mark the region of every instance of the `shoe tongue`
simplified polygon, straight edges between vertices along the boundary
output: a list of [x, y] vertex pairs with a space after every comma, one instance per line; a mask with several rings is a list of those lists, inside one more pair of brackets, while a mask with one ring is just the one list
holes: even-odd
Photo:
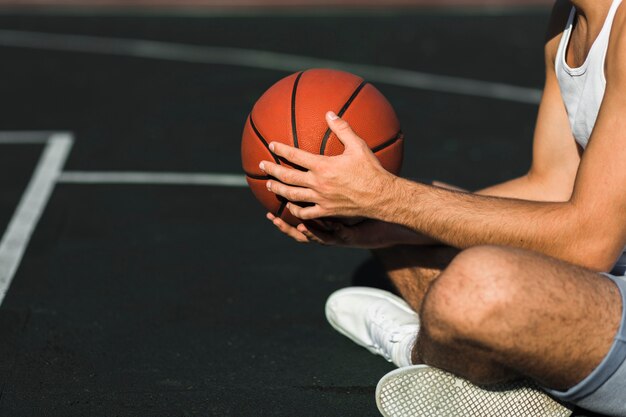
[[394, 321], [385, 311], [385, 306], [383, 302], [379, 302], [372, 305], [369, 312], [370, 323], [369, 328], [370, 336], [373, 342], [382, 349], [386, 351], [389, 343], [396, 343], [397, 332], [396, 329], [397, 325]]

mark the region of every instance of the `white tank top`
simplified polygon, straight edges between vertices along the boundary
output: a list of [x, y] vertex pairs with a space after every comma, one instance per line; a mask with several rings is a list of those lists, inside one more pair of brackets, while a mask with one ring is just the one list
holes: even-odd
[[558, 48], [555, 63], [555, 69], [563, 100], [567, 111], [572, 132], [577, 143], [584, 149], [587, 145], [596, 121], [601, 103], [604, 95], [606, 82], [604, 68], [605, 59], [608, 46], [611, 29], [616, 12], [622, 0], [613, 0], [610, 9], [600, 33], [594, 42], [584, 63], [578, 68], [570, 68], [566, 61], [566, 53], [569, 42], [576, 13], [575, 6], [572, 9]]

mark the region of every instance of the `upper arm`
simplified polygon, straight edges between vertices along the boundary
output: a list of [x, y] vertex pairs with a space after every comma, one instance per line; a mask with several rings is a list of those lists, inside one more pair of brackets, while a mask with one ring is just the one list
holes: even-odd
[[626, 240], [626, 59], [626, 10], [621, 6], [615, 18], [606, 57], [606, 89], [598, 116], [588, 145], [582, 159], [571, 201], [579, 214], [581, 233], [586, 233], [596, 238], [598, 248], [602, 248], [608, 257], [616, 259], [623, 250]]
[[533, 141], [533, 151], [531, 167], [527, 175], [478, 191], [477, 194], [538, 201], [567, 201], [571, 196], [576, 174], [580, 161], [579, 148], [572, 135], [567, 115], [556, 76], [554, 67], [556, 52], [572, 6], [568, 0], [558, 0], [554, 6], [547, 33], [544, 51], [545, 55], [545, 84], [538, 112]]
[[557, 49], [571, 9], [570, 1], [558, 1], [553, 10], [545, 46], [546, 80], [537, 118], [533, 142], [533, 153], [531, 169], [528, 174], [530, 180], [542, 183], [551, 194], [551, 200], [566, 201], [570, 198], [580, 160], [580, 150], [573, 137], [557, 79], [554, 66]]

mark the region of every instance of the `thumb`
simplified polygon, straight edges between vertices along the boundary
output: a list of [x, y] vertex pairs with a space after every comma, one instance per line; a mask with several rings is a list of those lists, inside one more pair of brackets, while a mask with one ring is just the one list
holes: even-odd
[[332, 131], [338, 138], [345, 147], [347, 149], [360, 145], [364, 143], [362, 139], [356, 135], [356, 134], [351, 128], [347, 121], [344, 120], [331, 111], [326, 113], [326, 119], [329, 126]]

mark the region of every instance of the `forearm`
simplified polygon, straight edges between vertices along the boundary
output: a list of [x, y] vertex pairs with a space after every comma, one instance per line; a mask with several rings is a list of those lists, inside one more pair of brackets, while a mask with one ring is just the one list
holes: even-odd
[[523, 176], [501, 183], [476, 191], [475, 194], [497, 197], [511, 198], [534, 201], [546, 201], [559, 202], [566, 201], [570, 198], [571, 190], [570, 181], [549, 181], [532, 174], [528, 174]]
[[[554, 195], [558, 193], [546, 186], [546, 184], [539, 181], [529, 175], [525, 175], [520, 177], [488, 187], [475, 192], [475, 194], [496, 197], [511, 198], [534, 201], [557, 201]], [[398, 244], [417, 245], [430, 245], [441, 244], [441, 242], [410, 229], [399, 226], [403, 230], [396, 234]], [[469, 192], [461, 188], [445, 183], [433, 180], [432, 185], [444, 189], [461, 192]]]
[[542, 199], [538, 198], [538, 194], [543, 194], [542, 192], [538, 192], [537, 187], [527, 178], [529, 177], [526, 175], [493, 185], [477, 191], [475, 191], [475, 194], [497, 197], [522, 199], [534, 201], [542, 201]]
[[[579, 211], [570, 202], [540, 202], [487, 196], [451, 191], [412, 182], [398, 178], [390, 182], [387, 191], [382, 194], [372, 215], [382, 220], [403, 225], [415, 231], [426, 235], [438, 241], [459, 248], [464, 248], [480, 245], [499, 245], [519, 247], [537, 251], [571, 262], [584, 265], [586, 261], [583, 254], [590, 249], [585, 244], [587, 235], [592, 235], [584, 226]], [[604, 265], [599, 266], [594, 262], [593, 268], [605, 270]], [[590, 259], [597, 259], [590, 254]]]
[[390, 241], [390, 246], [403, 245], [420, 245], [424, 246], [429, 245], [440, 245], [440, 242], [432, 238], [403, 225], [395, 225], [398, 230], [394, 233], [394, 237]]

